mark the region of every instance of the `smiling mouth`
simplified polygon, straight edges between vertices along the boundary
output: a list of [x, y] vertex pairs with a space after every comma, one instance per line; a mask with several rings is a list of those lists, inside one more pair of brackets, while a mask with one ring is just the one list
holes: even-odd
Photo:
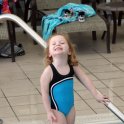
[[54, 49], [56, 50], [54, 51], [58, 50], [62, 50], [62, 48], [60, 47], [58, 47]]

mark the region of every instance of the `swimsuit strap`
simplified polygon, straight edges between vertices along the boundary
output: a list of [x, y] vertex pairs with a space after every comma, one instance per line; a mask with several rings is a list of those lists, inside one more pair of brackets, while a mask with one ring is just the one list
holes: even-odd
[[60, 75], [62, 76], [71, 75], [69, 74], [74, 75], [74, 73], [73, 66], [69, 65], [70, 70], [68, 74], [65, 75], [61, 75], [55, 67], [53, 64], [50, 64], [51, 67], [53, 72], [53, 75], [59, 76]]
[[59, 76], [57, 75], [59, 74], [57, 70], [53, 64], [50, 64], [50, 66], [53, 72], [53, 75]]
[[73, 77], [74, 75], [74, 73], [73, 66], [70, 66], [69, 64], [70, 69], [70, 72], [69, 73], [65, 75], [61, 75], [57, 70], [53, 64], [50, 64], [51, 70], [52, 68], [53, 75], [52, 79], [50, 83], [50, 86], [54, 83], [59, 81], [63, 79], [64, 78]]

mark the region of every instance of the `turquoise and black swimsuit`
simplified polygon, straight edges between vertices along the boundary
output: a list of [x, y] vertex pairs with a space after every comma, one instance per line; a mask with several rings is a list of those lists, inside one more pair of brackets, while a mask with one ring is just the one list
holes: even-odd
[[68, 115], [71, 109], [74, 105], [74, 100], [73, 85], [73, 79], [74, 71], [72, 66], [70, 66], [70, 71], [67, 75], [63, 75], [59, 74], [59, 73], [56, 69], [52, 63], [50, 66], [53, 72], [53, 77], [50, 83], [49, 88], [49, 92], [51, 104], [51, 108], [54, 109], [55, 109], [61, 112], [66, 116]]

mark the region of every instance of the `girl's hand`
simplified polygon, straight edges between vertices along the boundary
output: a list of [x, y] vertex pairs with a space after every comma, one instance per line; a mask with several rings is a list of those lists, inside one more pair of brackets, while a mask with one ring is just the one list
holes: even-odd
[[55, 122], [56, 118], [53, 112], [51, 111], [50, 110], [47, 114], [48, 121], [50, 121], [50, 124], [52, 124], [53, 120], [54, 120]]
[[98, 91], [97, 90], [97, 94], [95, 96], [96, 100], [101, 103], [105, 104], [110, 101], [108, 97], [102, 94]]

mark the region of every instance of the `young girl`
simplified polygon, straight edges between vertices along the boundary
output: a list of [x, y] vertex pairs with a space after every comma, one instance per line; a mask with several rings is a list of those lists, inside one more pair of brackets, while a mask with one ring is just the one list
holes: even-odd
[[46, 50], [46, 55], [45, 59], [46, 61], [46, 65], [47, 65], [41, 76], [40, 80], [41, 86], [41, 90], [43, 102], [44, 105], [46, 110], [48, 119], [51, 123], [52, 124], [74, 124], [75, 118], [74, 96], [73, 89], [73, 76], [75, 75], [78, 79], [92, 94], [96, 99], [97, 101], [105, 104], [105, 103], [109, 101], [107, 97], [102, 95], [101, 93], [97, 91], [93, 84], [93, 83], [85, 74], [81, 69], [76, 58], [74, 48], [72, 44], [65, 37], [61, 35], [53, 35], [48, 41], [48, 46]]

